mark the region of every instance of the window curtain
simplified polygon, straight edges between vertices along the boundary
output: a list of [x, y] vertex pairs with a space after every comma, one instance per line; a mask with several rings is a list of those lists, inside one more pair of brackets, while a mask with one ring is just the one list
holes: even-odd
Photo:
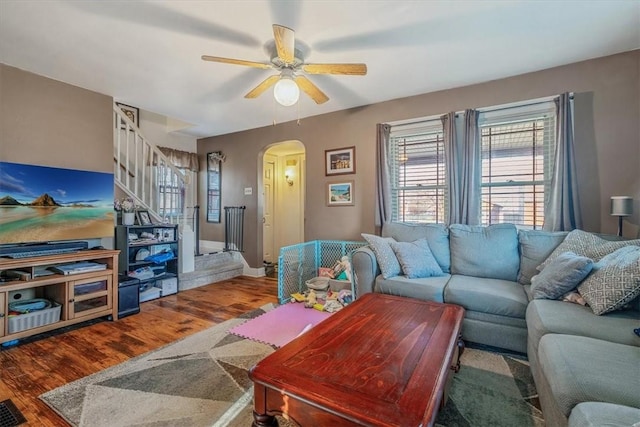
[[375, 222], [376, 228], [380, 228], [385, 224], [390, 222], [392, 214], [391, 208], [390, 177], [388, 161], [388, 153], [390, 141], [390, 132], [391, 126], [387, 124], [377, 124], [376, 162], [376, 193]]
[[199, 172], [199, 165], [197, 153], [186, 152], [166, 147], [157, 147], [171, 162], [175, 166], [180, 169], [191, 170], [189, 171], [195, 172]]
[[461, 197], [462, 186], [460, 181], [461, 177], [459, 166], [461, 162], [459, 148], [457, 141], [457, 137], [455, 115], [454, 111], [441, 116], [443, 127], [445, 154], [445, 176], [446, 180], [447, 202], [445, 208], [445, 222], [447, 225], [461, 222], [461, 213], [459, 208]]
[[447, 225], [456, 223], [474, 225], [478, 225], [480, 221], [481, 184], [480, 180], [481, 160], [480, 139], [478, 123], [478, 114], [477, 110], [467, 109], [464, 114], [464, 127], [460, 138], [456, 126], [456, 116], [453, 112], [442, 116], [445, 142], [446, 168], [448, 198]]
[[462, 186], [460, 206], [461, 224], [477, 225], [480, 224], [481, 182], [481, 160], [480, 137], [478, 123], [478, 114], [477, 110], [467, 109], [464, 115], [464, 131], [462, 153], [462, 163], [461, 180]]
[[582, 222], [578, 197], [578, 185], [575, 162], [573, 132], [573, 102], [569, 93], [563, 93], [555, 99], [557, 113], [556, 128], [556, 144], [552, 178], [550, 192], [548, 200], [545, 204], [545, 218], [543, 230], [550, 231], [568, 231], [578, 228], [582, 228]]

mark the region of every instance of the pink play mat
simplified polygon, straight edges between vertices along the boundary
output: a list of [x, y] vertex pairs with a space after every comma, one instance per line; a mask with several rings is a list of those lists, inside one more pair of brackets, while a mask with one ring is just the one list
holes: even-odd
[[303, 303], [289, 303], [280, 306], [229, 330], [229, 333], [245, 338], [264, 343], [281, 347], [294, 339], [303, 332], [305, 332], [331, 315], [331, 313], [323, 312], [310, 308], [305, 308]]

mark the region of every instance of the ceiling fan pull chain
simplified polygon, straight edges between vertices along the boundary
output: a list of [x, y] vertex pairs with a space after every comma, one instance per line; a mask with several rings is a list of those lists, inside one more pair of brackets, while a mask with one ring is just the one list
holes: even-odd
[[297, 114], [297, 125], [300, 126], [300, 102], [298, 102], [297, 104], [296, 102]]

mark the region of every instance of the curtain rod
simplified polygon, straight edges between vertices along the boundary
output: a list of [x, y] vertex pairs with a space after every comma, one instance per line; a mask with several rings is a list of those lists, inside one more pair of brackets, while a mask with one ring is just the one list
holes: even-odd
[[[537, 105], [552, 101], [560, 95], [555, 95], [553, 96], [539, 98], [529, 101], [521, 101], [495, 106], [476, 108], [477, 112], [491, 112], [518, 107], [525, 106]], [[438, 120], [444, 114], [438, 114], [436, 115], [426, 116], [422, 117], [395, 121], [384, 123], [392, 126], [400, 126], [416, 124], [431, 120]], [[458, 116], [464, 113], [464, 111], [456, 111], [454, 115]], [[574, 93], [570, 91], [569, 99], [574, 100]]]

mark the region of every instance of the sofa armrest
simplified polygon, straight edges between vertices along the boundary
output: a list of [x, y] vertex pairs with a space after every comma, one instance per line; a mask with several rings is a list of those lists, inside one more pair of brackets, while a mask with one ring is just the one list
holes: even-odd
[[367, 246], [356, 249], [352, 254], [352, 269], [354, 274], [356, 297], [373, 292], [375, 279], [380, 272], [375, 255], [371, 249]]

